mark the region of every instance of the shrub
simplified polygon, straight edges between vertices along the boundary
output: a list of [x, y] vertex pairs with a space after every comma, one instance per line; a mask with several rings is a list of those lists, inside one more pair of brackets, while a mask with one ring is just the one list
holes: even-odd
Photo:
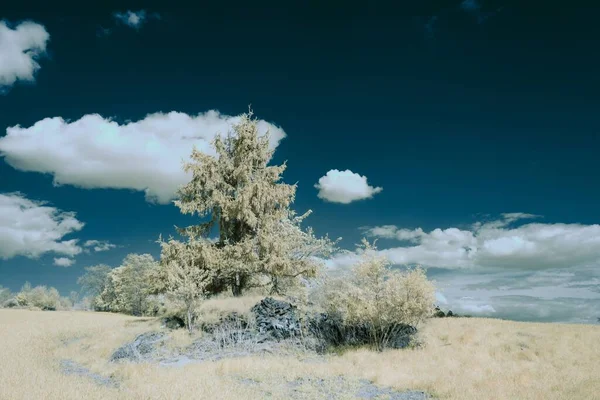
[[8, 288], [4, 288], [1, 284], [0, 287], [0, 306], [1, 306], [14, 296]]
[[361, 259], [353, 269], [350, 277], [341, 277], [329, 280], [325, 285], [323, 298], [325, 312], [334, 319], [340, 320], [344, 325], [358, 327], [367, 331], [370, 344], [378, 350], [383, 350], [405, 330], [407, 325], [415, 327], [433, 315], [433, 306], [435, 298], [435, 288], [432, 282], [428, 281], [422, 268], [410, 269], [406, 273], [389, 269], [389, 262], [386, 257], [378, 254], [375, 246], [363, 239], [362, 243], [363, 247]]
[[110, 270], [106, 276], [105, 281], [101, 281], [103, 286], [102, 292], [94, 298], [94, 309], [102, 311], [119, 312], [138, 316], [152, 314], [154, 309], [154, 304], [150, 305], [147, 300], [153, 289], [152, 277], [158, 264], [150, 254], [128, 254], [125, 258], [121, 266]]
[[55, 310], [60, 308], [61, 302], [61, 298], [58, 290], [53, 287], [48, 288], [45, 286], [37, 286], [33, 288], [27, 281], [18, 294], [17, 293], [16, 299], [19, 305], [34, 308], [38, 308], [44, 310]]

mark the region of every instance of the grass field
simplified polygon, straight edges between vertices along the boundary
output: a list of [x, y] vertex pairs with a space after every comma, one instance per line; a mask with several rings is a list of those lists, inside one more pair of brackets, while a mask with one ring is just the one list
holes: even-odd
[[[142, 332], [159, 328], [157, 320], [112, 314], [85, 312], [50, 312], [0, 309], [0, 399], [262, 399], [269, 392], [269, 398], [285, 398], [284, 384], [300, 377], [324, 378], [327, 383], [339, 375], [364, 378], [402, 390], [423, 390], [445, 400], [520, 399], [560, 400], [600, 398], [600, 326], [582, 325], [524, 323], [476, 318], [431, 319], [421, 330], [420, 336], [425, 344], [425, 348], [413, 350], [394, 350], [378, 353], [365, 350], [349, 351], [341, 355], [329, 355], [325, 362], [313, 363], [291, 358], [278, 357], [242, 358], [188, 365], [178, 368], [161, 367], [154, 365], [112, 365], [107, 361], [113, 350]], [[61, 359], [71, 359], [100, 374], [116, 377], [123, 382], [119, 389], [101, 386], [88, 378], [63, 374], [58, 366]], [[305, 384], [301, 389], [303, 398], [322, 399], [322, 389]], [[176, 331], [176, 341], [186, 341], [184, 331]]]

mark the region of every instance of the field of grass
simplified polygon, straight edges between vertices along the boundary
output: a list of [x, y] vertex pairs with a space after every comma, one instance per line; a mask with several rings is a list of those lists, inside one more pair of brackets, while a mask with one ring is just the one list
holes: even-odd
[[[193, 364], [177, 368], [152, 365], [115, 365], [107, 362], [113, 350], [140, 333], [159, 328], [157, 320], [112, 314], [85, 312], [50, 312], [0, 309], [0, 399], [249, 399], [274, 398], [285, 398], [284, 383], [303, 377], [325, 378], [325, 385], [339, 375], [366, 379], [401, 390], [424, 390], [441, 399], [467, 400], [520, 399], [560, 400], [600, 398], [600, 326], [580, 325], [525, 323], [476, 318], [431, 319], [421, 330], [420, 336], [425, 344], [424, 348], [412, 350], [392, 350], [381, 353], [359, 350], [329, 356], [322, 362], [309, 362], [290, 357], [252, 357]], [[117, 378], [122, 382], [120, 388], [103, 387], [86, 377], [63, 374], [59, 366], [60, 359], [71, 359], [96, 373]], [[323, 399], [322, 388], [305, 383], [299, 390], [304, 398]], [[186, 341], [183, 330], [175, 332], [176, 341]]]

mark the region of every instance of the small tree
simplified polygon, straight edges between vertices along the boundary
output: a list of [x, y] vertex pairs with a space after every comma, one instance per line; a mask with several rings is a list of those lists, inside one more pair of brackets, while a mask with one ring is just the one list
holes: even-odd
[[73, 306], [78, 303], [80, 296], [79, 292], [75, 291], [71, 291], [69, 295], [69, 300], [72, 306]]
[[199, 301], [208, 294], [208, 288], [213, 285], [216, 277], [217, 266], [220, 262], [218, 249], [211, 244], [208, 240], [191, 237], [187, 243], [180, 242], [171, 238], [166, 243], [159, 237], [159, 242], [161, 246], [161, 268], [160, 277], [164, 285], [163, 290], [169, 295], [184, 304], [187, 330], [192, 333], [195, 316], [195, 311]]
[[153, 282], [152, 277], [158, 267], [158, 263], [153, 258], [150, 254], [129, 254], [125, 258], [121, 266], [111, 270], [107, 277], [106, 283], [102, 292], [98, 297], [97, 303], [99, 308], [108, 311], [121, 312], [138, 316], [146, 314], [147, 308], [146, 300], [153, 290]]
[[332, 280], [328, 285], [325, 297], [327, 311], [332, 314], [338, 314], [344, 322], [355, 326], [360, 325], [367, 326], [371, 337], [371, 343], [377, 350], [383, 350], [388, 344], [402, 329], [405, 324], [416, 326], [432, 315], [434, 310], [433, 306], [435, 299], [435, 286], [428, 281], [423, 270], [419, 268], [403, 273], [399, 271], [389, 269], [390, 262], [386, 257], [377, 253], [375, 245], [371, 245], [367, 240], [362, 239], [362, 255], [359, 263], [355, 266], [349, 279], [344, 277]]
[[31, 286], [30, 282], [26, 281], [19, 291], [15, 297], [15, 298], [20, 306], [28, 306], [29, 296], [32, 290], [32, 286]]
[[112, 269], [110, 266], [103, 264], [98, 265], [85, 268], [85, 274], [78, 278], [77, 283], [82, 287], [81, 291], [91, 298], [91, 304], [94, 309], [101, 309], [98, 297], [105, 289], [108, 283], [108, 277]]
[[0, 286], [0, 307], [7, 301], [13, 297], [12, 293], [11, 293], [10, 289], [6, 288], [1, 285]]
[[61, 307], [61, 298], [57, 289], [53, 287], [48, 288], [45, 286], [37, 286], [32, 288], [28, 281], [26, 282], [19, 293], [17, 294], [16, 299], [20, 306], [35, 307], [45, 310], [55, 310]]

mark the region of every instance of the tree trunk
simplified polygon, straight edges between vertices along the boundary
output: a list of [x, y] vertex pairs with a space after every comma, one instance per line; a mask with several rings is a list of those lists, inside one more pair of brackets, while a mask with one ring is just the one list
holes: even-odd
[[239, 272], [235, 272], [235, 280], [232, 286], [232, 292], [233, 296], [238, 297], [242, 295], [243, 288], [242, 287], [242, 278]]
[[189, 333], [191, 334], [193, 330], [192, 321], [193, 317], [192, 312], [192, 306], [193, 305], [189, 304], [187, 306], [187, 313], [186, 317], [187, 321], [186, 322], [188, 330]]
[[272, 279], [272, 286], [270, 292], [271, 295], [280, 295], [281, 293], [280, 294], [279, 280], [277, 276], [273, 276]]

